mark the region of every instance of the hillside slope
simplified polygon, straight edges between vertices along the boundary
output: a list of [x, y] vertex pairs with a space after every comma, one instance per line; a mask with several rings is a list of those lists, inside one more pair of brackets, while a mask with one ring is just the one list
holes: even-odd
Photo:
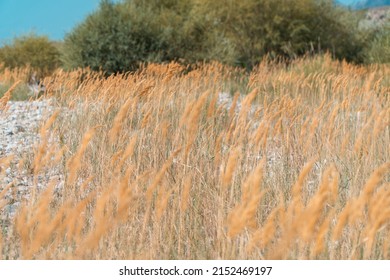
[[386, 7], [383, 7], [371, 8], [367, 10], [364, 19], [360, 21], [359, 26], [364, 29], [377, 29], [383, 27], [384, 24], [390, 22], [390, 6]]

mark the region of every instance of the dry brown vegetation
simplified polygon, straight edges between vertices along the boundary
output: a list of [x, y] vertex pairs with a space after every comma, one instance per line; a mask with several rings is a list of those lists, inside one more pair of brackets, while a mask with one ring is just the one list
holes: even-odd
[[[359, 67], [333, 61], [328, 57], [293, 62], [289, 67], [263, 62], [249, 74], [217, 64], [202, 65], [189, 72], [177, 64], [145, 66], [135, 74], [117, 75], [104, 79], [98, 74], [83, 70], [72, 72], [58, 72], [44, 82], [50, 95], [55, 98], [62, 109], [52, 116], [41, 129], [41, 142], [37, 144], [31, 171], [36, 177], [47, 168], [59, 167], [65, 176], [64, 188], [54, 193], [56, 182], [51, 182], [43, 192], [36, 190], [20, 209], [13, 223], [0, 237], [0, 258], [47, 259], [388, 259], [390, 251], [390, 180], [390, 68], [386, 66]], [[218, 102], [218, 93], [231, 90], [236, 96], [231, 107]], [[9, 72], [3, 72], [3, 80], [21, 79]], [[4, 170], [10, 159], [0, 159]], [[0, 198], [6, 192], [7, 186], [1, 186]], [[239, 105], [239, 91], [246, 92]], [[54, 143], [47, 140], [51, 137], [58, 140]]]

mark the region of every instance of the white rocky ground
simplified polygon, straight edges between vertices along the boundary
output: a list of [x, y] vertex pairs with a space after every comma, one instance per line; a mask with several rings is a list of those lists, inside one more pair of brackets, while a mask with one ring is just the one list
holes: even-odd
[[[14, 214], [23, 199], [28, 199], [34, 182], [34, 177], [30, 168], [33, 157], [34, 149], [39, 142], [39, 127], [53, 112], [55, 108], [52, 100], [43, 100], [39, 101], [22, 101], [8, 102], [6, 110], [0, 110], [0, 193], [7, 185], [12, 184], [12, 186], [3, 199], [3, 202], [0, 198], [0, 223], [6, 221]], [[60, 184], [61, 177], [54, 169], [42, 175], [38, 175], [37, 188], [39, 189], [44, 187], [48, 181], [54, 178], [58, 178]], [[12, 155], [11, 164], [6, 163]], [[19, 170], [19, 164], [24, 167]]]

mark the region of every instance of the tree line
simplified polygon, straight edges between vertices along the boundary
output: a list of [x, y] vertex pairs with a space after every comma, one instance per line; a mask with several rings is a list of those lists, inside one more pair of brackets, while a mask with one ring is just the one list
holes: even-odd
[[338, 6], [331, 0], [149, 0], [125, 0], [115, 3], [108, 0], [102, 0], [98, 9], [66, 35], [63, 42], [55, 44], [43, 36], [32, 35], [17, 38], [10, 44], [0, 48], [0, 60], [6, 67], [16, 67], [27, 64], [38, 69], [44, 74], [59, 66], [69, 69], [84, 67], [102, 71], [109, 75], [118, 72], [135, 71], [141, 63], [176, 61], [189, 64], [201, 61], [219, 61], [226, 64], [251, 69], [265, 57], [287, 61], [306, 55], [315, 55], [327, 52], [335, 59], [356, 63], [386, 63], [390, 62], [388, 25], [379, 32], [359, 29], [359, 17], [357, 13]]

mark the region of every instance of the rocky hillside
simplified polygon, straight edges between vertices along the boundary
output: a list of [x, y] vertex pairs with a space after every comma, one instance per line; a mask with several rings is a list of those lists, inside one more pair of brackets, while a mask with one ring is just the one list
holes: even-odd
[[389, 23], [390, 21], [390, 6], [385, 6], [387, 7], [383, 7], [371, 8], [366, 11], [364, 19], [360, 22], [360, 27], [366, 29], [372, 29], [381, 28], [385, 23]]

